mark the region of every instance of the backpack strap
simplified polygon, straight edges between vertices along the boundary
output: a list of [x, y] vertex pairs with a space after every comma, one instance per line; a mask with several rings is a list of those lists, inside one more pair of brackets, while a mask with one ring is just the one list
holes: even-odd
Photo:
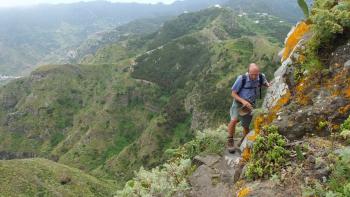
[[242, 77], [242, 81], [241, 86], [238, 91], [237, 94], [239, 94], [245, 85], [246, 84], [247, 76], [245, 74], [241, 75]]
[[262, 86], [264, 81], [262, 73], [259, 73], [259, 87], [260, 91], [259, 89], [260, 93], [259, 96], [260, 94], [260, 99], [262, 99]]
[[[259, 75], [259, 81], [260, 95], [260, 99], [262, 99], [262, 87], [264, 80], [263, 74], [261, 72]], [[241, 86], [238, 92], [236, 93], [239, 94], [244, 87], [246, 83], [247, 79], [247, 76], [244, 74], [240, 76], [242, 76], [242, 81]], [[246, 88], [249, 89], [254, 89], [252, 88]]]

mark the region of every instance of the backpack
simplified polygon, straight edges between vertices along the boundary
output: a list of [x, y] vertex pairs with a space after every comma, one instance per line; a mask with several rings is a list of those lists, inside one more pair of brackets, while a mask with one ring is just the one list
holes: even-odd
[[[246, 83], [247, 77], [245, 73], [243, 76], [242, 74], [242, 84], [237, 94], [239, 94], [240, 93], [242, 89], [255, 89], [255, 87], [244, 87]], [[260, 95], [260, 99], [262, 99], [262, 90], [261, 86], [263, 85], [263, 76], [260, 72], [259, 77], [259, 83]]]

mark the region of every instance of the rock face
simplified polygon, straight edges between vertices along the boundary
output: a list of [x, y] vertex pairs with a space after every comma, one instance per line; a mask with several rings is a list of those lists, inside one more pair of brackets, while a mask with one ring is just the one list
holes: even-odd
[[[333, 109], [339, 109], [344, 106], [350, 102], [342, 97], [321, 97], [323, 91], [314, 93], [318, 95], [319, 100], [311, 105], [306, 106], [301, 108], [297, 110], [293, 110], [294, 105], [292, 105], [296, 103], [292, 103], [283, 110], [281, 111], [279, 117], [281, 118], [272, 122], [272, 124], [278, 126], [280, 133], [290, 139], [297, 139], [303, 137], [306, 133], [310, 132], [314, 132], [321, 136], [327, 135], [330, 133], [331, 129], [328, 124], [329, 123], [341, 122], [340, 120], [345, 118], [346, 115], [339, 113], [332, 114], [337, 111]], [[319, 126], [323, 120], [327, 125], [323, 126]]]
[[304, 73], [302, 79], [295, 81], [295, 70], [302, 66], [298, 63], [304, 49], [304, 44], [310, 36], [306, 33], [300, 40], [288, 58], [284, 61], [279, 69], [275, 72], [275, 76], [264, 100], [263, 107], [268, 110], [272, 111], [277, 106], [280, 99], [289, 93], [288, 101], [282, 106], [278, 106], [279, 110], [275, 112], [272, 124], [278, 126], [280, 133], [290, 139], [295, 139], [300, 138], [307, 133], [314, 133], [321, 136], [329, 134], [334, 129], [336, 129], [335, 125], [339, 125], [342, 121], [348, 117], [350, 109], [350, 69], [348, 69], [350, 57], [350, 39], [340, 45], [334, 51], [326, 53], [332, 54], [322, 63], [328, 68], [313, 74]]
[[198, 94], [189, 94], [185, 100], [185, 108], [187, 112], [192, 114], [191, 129], [196, 130], [201, 130], [209, 127], [209, 120], [210, 114], [207, 112], [201, 110], [197, 105], [200, 99]]
[[271, 82], [271, 86], [272, 87], [268, 88], [263, 104], [263, 107], [268, 109], [275, 105], [278, 100], [279, 99], [280, 99], [282, 95], [286, 94], [289, 88], [288, 87], [287, 81], [290, 72], [291, 73], [292, 72], [292, 68], [288, 66], [292, 63], [291, 59], [289, 59], [284, 62], [274, 74], [274, 78]]
[[294, 62], [297, 61], [300, 56], [299, 51], [307, 41], [311, 38], [312, 34], [308, 30], [306, 23], [299, 23], [291, 31], [285, 42], [286, 48], [281, 52], [283, 56], [282, 59], [282, 64], [274, 74], [274, 78], [271, 82], [271, 87], [269, 87], [263, 102], [263, 108], [269, 109], [276, 105], [277, 101], [291, 89], [295, 85], [294, 74], [297, 65], [294, 65]]

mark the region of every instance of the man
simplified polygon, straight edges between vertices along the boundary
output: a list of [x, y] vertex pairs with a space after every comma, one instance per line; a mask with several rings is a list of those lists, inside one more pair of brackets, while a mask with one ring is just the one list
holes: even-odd
[[[252, 118], [252, 114], [250, 113], [254, 107], [257, 95], [257, 90], [263, 86], [269, 87], [270, 85], [266, 78], [264, 74], [260, 74], [260, 70], [258, 65], [254, 63], [251, 63], [248, 68], [248, 73], [239, 76], [231, 88], [232, 92], [232, 96], [234, 100], [230, 110], [231, 121], [228, 125], [228, 135], [227, 148], [230, 153], [234, 153], [240, 144], [236, 148], [234, 145], [234, 139], [233, 141], [235, 130], [236, 125], [240, 120], [244, 129], [243, 134], [243, 138], [240, 143], [243, 141], [244, 137], [248, 134], [249, 130], [249, 126], [251, 122]], [[239, 113], [240, 109], [242, 112], [247, 111], [249, 112], [245, 115]]]

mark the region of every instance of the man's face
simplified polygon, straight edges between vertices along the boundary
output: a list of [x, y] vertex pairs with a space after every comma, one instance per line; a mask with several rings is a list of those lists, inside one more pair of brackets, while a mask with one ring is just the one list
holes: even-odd
[[249, 69], [248, 75], [249, 73], [249, 78], [252, 80], [256, 80], [258, 78], [259, 74], [259, 70], [257, 69], [256, 69], [252, 68], [254, 69]]

